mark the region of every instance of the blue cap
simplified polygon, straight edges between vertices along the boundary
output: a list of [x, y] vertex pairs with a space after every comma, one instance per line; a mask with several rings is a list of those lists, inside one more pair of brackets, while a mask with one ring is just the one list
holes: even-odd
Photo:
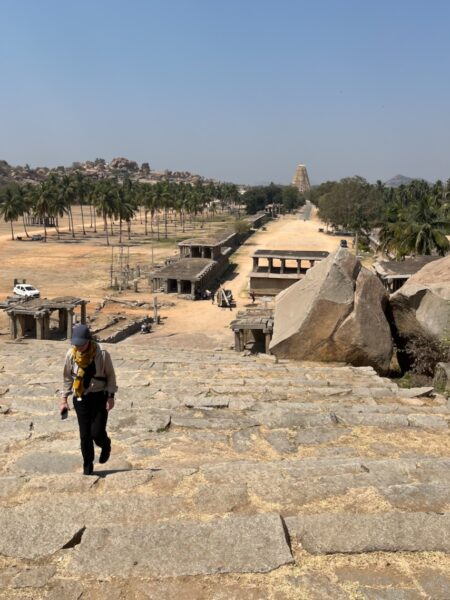
[[72, 345], [77, 346], [82, 346], [91, 339], [91, 333], [89, 329], [86, 325], [82, 324], [77, 324], [73, 329], [72, 339], [71, 341]]

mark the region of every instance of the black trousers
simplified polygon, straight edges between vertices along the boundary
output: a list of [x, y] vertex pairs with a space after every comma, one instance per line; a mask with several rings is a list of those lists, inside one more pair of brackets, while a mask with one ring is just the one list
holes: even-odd
[[80, 399], [74, 397], [73, 402], [78, 421], [80, 436], [81, 450], [84, 466], [89, 466], [94, 460], [94, 443], [101, 448], [107, 448], [111, 443], [106, 431], [108, 412], [106, 408], [107, 396], [106, 392], [96, 392], [87, 394]]

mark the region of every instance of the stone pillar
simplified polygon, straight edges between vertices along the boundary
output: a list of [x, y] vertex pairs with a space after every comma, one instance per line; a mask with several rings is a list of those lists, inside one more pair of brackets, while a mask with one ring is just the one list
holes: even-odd
[[42, 315], [40, 315], [35, 317], [36, 321], [36, 339], [41, 340], [45, 339], [45, 328], [44, 319]]
[[153, 312], [154, 314], [153, 319], [154, 323], [158, 323], [158, 303], [156, 295], [154, 298], [153, 308]]
[[259, 262], [257, 257], [253, 257], [253, 270], [255, 273], [258, 269], [258, 262]]
[[273, 272], [273, 260], [272, 258], [268, 258], [268, 272], [271, 273]]
[[26, 316], [24, 315], [19, 315], [18, 314], [16, 323], [17, 327], [17, 336], [20, 337], [24, 337], [26, 329]]
[[43, 338], [41, 339], [49, 339], [50, 335], [50, 317], [49, 313], [45, 313], [42, 318], [42, 326], [43, 324], [42, 332]]
[[177, 280], [177, 293], [180, 294], [181, 294], [181, 280]]
[[297, 260], [297, 274], [301, 274], [301, 260]]
[[84, 302], [81, 304], [80, 313], [80, 321], [82, 324], [86, 324], [86, 302]]
[[191, 294], [194, 299], [195, 299], [195, 282], [193, 281], [191, 281]]
[[281, 259], [280, 262], [280, 273], [284, 273], [285, 271], [285, 263], [286, 263], [285, 259]]
[[269, 345], [270, 347], [271, 338], [271, 334], [269, 333], [265, 333], [265, 352], [266, 354], [270, 354]]
[[69, 308], [71, 309], [67, 309], [67, 325], [66, 338], [70, 340], [72, 336], [73, 326], [73, 309]]
[[15, 339], [17, 338], [17, 318], [15, 315], [11, 314], [9, 315], [10, 321], [10, 338], [14, 340]]
[[201, 247], [201, 257], [204, 258], [205, 258], [205, 247]]
[[67, 327], [67, 316], [66, 309], [58, 309], [58, 321], [59, 325], [58, 326], [58, 330], [61, 332], [65, 332]]
[[314, 267], [315, 263], [315, 262], [314, 260], [310, 260], [310, 268]]
[[234, 334], [235, 347], [235, 351], [239, 352], [241, 351], [240, 344], [240, 333], [239, 331], [235, 331]]

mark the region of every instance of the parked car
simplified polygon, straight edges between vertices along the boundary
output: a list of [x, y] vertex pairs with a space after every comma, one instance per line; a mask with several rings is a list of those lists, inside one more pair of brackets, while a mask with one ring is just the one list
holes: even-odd
[[341, 239], [340, 242], [340, 247], [344, 248], [348, 248], [348, 244], [346, 239]]
[[40, 291], [32, 285], [26, 284], [17, 284], [13, 289], [13, 293], [18, 296], [29, 298], [40, 298]]

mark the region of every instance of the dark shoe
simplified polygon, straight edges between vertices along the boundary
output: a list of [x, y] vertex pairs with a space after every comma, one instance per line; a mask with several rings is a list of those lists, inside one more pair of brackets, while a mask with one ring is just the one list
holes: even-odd
[[83, 474], [86, 475], [92, 475], [93, 473], [93, 463], [88, 464], [90, 465], [85, 465], [83, 468]]
[[102, 448], [101, 453], [99, 459], [99, 463], [103, 464], [107, 462], [109, 459], [111, 451], [111, 443], [108, 444], [108, 445]]

